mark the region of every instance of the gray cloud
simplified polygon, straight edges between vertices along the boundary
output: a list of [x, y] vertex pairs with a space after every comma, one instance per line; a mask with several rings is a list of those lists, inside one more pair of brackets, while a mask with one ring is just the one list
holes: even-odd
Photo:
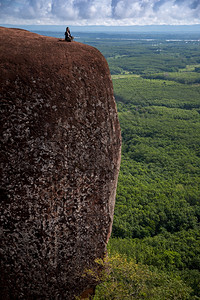
[[1, 19], [11, 18], [24, 19], [26, 20], [31, 19], [44, 18], [50, 14], [51, 6], [51, 0], [39, 0], [41, 1], [35, 0], [37, 1], [31, 0], [0, 0], [0, 21], [1, 23]]
[[26, 23], [61, 24], [69, 21], [75, 24], [97, 24], [126, 25], [161, 24], [194, 24], [200, 23], [200, 0], [0, 0], [0, 24], [12, 22], [13, 24], [18, 23]]
[[155, 1], [153, 4], [153, 10], [154, 12], [158, 12], [160, 10], [162, 5], [166, 2], [168, 1], [166, 0], [158, 0], [159, 1]]

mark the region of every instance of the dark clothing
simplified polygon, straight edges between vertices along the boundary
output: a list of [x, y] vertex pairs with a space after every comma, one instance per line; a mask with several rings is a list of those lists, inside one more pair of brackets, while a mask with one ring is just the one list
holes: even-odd
[[65, 36], [65, 40], [71, 42], [72, 41], [72, 37], [69, 30], [67, 31], [66, 29]]

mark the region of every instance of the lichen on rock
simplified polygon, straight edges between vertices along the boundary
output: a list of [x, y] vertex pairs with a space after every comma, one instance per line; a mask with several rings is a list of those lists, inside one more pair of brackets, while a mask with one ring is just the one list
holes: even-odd
[[95, 283], [82, 276], [84, 270], [93, 266], [95, 259], [104, 256], [112, 225], [116, 190], [120, 161], [121, 137], [109, 68], [105, 59], [97, 49], [77, 42], [65, 43], [56, 38], [44, 37], [24, 30], [1, 28], [0, 32], [1, 96], [2, 148], [1, 205], [2, 242], [1, 279], [3, 299], [70, 299], [93, 287]]

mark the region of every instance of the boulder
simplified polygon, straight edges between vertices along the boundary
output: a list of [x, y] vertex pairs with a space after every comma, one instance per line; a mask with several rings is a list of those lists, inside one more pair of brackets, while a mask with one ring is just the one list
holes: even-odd
[[107, 242], [111, 233], [118, 175], [120, 162], [121, 137], [110, 73], [106, 60], [98, 50], [90, 46], [75, 42], [68, 43], [56, 38], [41, 36], [21, 29], [11, 29], [0, 27], [1, 99], [1, 128], [2, 132], [1, 161], [1, 233], [1, 279], [2, 299], [67, 299], [71, 299], [94, 289], [96, 283], [93, 279], [83, 275], [86, 269], [95, 267], [95, 259], [105, 256]]

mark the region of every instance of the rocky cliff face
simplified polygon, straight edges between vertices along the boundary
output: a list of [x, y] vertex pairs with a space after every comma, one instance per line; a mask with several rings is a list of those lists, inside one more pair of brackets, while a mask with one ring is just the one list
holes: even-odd
[[2, 243], [1, 280], [3, 299], [71, 299], [93, 287], [95, 283], [82, 276], [84, 270], [93, 266], [95, 259], [104, 255], [111, 230], [120, 157], [120, 130], [113, 93], [113, 88], [107, 63], [99, 51], [87, 45], [75, 42], [69, 43], [53, 38], [40, 36], [23, 30], [0, 28], [1, 102], [2, 155], [1, 198]]

